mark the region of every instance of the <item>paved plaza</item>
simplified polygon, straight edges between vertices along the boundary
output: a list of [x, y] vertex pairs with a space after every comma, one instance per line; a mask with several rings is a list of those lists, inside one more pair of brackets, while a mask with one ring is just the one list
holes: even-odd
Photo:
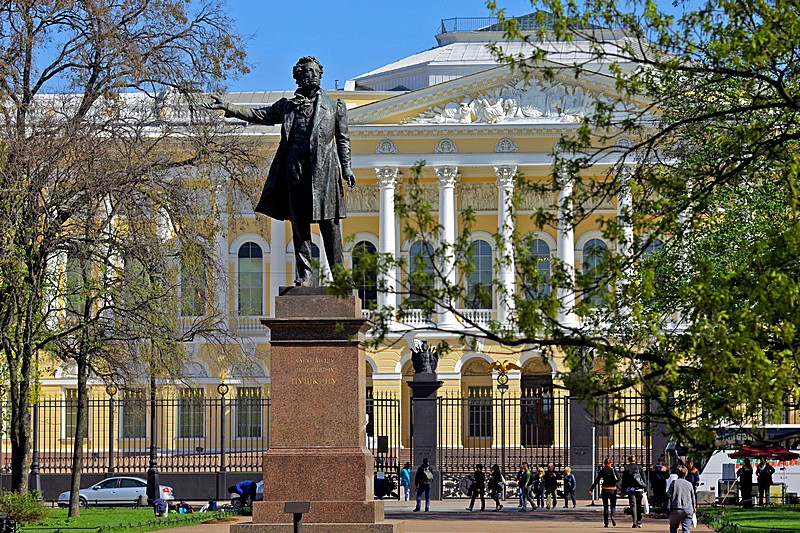
[[[507, 500], [502, 511], [466, 512], [467, 500], [448, 500], [432, 502], [431, 512], [413, 512], [413, 502], [385, 501], [386, 520], [403, 521], [405, 533], [491, 533], [524, 532], [549, 533], [573, 533], [616, 530], [623, 531], [631, 529], [630, 517], [622, 514], [619, 508], [620, 517], [616, 527], [603, 528], [602, 506], [590, 507], [588, 501], [578, 502], [577, 508], [560, 508], [521, 513], [513, 500]], [[236, 517], [227, 521], [183, 527], [171, 530], [175, 533], [227, 533], [231, 523], [250, 523], [250, 517]], [[636, 530], [645, 533], [665, 533], [669, 531], [668, 521], [664, 519], [645, 519], [642, 529]], [[693, 532], [709, 532], [714, 530], [701, 524]]]

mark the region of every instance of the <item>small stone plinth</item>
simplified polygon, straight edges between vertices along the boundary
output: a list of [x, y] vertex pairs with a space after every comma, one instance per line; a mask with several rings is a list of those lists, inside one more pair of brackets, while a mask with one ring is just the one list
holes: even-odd
[[309, 532], [403, 532], [402, 522], [384, 521], [384, 504], [373, 499], [374, 458], [366, 446], [366, 362], [362, 340], [371, 323], [361, 316], [360, 302], [356, 295], [337, 297], [318, 287], [281, 287], [275, 302], [276, 317], [261, 321], [271, 332], [271, 446], [264, 456], [264, 501], [253, 503], [253, 524], [231, 525], [231, 533], [267, 533], [292, 531], [293, 514], [283, 513], [286, 501], [309, 501], [311, 506], [302, 521], [303, 530]]

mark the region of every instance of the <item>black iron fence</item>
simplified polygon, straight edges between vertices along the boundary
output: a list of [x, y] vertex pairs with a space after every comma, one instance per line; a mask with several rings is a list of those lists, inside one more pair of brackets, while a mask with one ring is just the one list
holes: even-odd
[[539, 390], [496, 396], [488, 386], [485, 391], [475, 387], [473, 395], [466, 397], [439, 397], [439, 425], [437, 466], [442, 472], [444, 497], [466, 497], [466, 477], [473, 472], [476, 464], [483, 464], [487, 470], [496, 463], [507, 480], [506, 489], [510, 495], [516, 490], [515, 476], [520, 464], [525, 461], [534, 467], [553, 463], [559, 472], [569, 463], [569, 398], [565, 392], [555, 389], [543, 392]]
[[[89, 400], [89, 422], [84, 441], [83, 472], [98, 474], [145, 472], [149, 467], [151, 446], [155, 447], [159, 472], [168, 473], [258, 472], [262, 469], [264, 452], [270, 448], [270, 398], [258, 388], [238, 388], [223, 395], [188, 389], [156, 396], [154, 403], [148, 392], [126, 391]], [[476, 464], [499, 465], [507, 481], [507, 496], [516, 491], [515, 474], [522, 461], [534, 467], [553, 463], [559, 473], [569, 464], [571, 412], [568, 392], [557, 389], [539, 389], [499, 395], [493, 387], [471, 387], [469, 395], [441, 396], [438, 400], [438, 441], [437, 464], [442, 473], [444, 497], [465, 497], [466, 479]], [[650, 403], [643, 397], [616, 398], [616, 410], [601, 402], [594, 412], [594, 456], [597, 466], [608, 456], [620, 468], [629, 455], [637, 455], [645, 467], [653, 454], [649, 413]], [[366, 444], [375, 457], [376, 481], [385, 491], [384, 496], [397, 497], [398, 474], [401, 466], [412, 458], [411, 449], [403, 446], [403, 422], [410, 417], [414, 405], [405, 404], [393, 393], [368, 394]], [[40, 474], [65, 474], [71, 472], [75, 425], [77, 418], [77, 399], [68, 393], [54, 397], [42, 397], [34, 407], [36, 463]], [[0, 452], [6, 465], [9, 452], [8, 441], [0, 438]]]
[[593, 418], [595, 430], [595, 464], [599, 467], [606, 458], [610, 458], [614, 466], [619, 469], [623, 467], [630, 456], [635, 456], [638, 463], [648, 470], [651, 465], [652, 455], [651, 450], [652, 446], [651, 439], [653, 428], [653, 423], [650, 411], [651, 405], [649, 397], [640, 396], [626, 396], [615, 398], [603, 398], [595, 408]]
[[[156, 397], [154, 405], [146, 394], [123, 394], [121, 398], [90, 399], [88, 403], [89, 424], [84, 438], [83, 471], [95, 473], [110, 472], [144, 472], [148, 468], [151, 444], [156, 446], [158, 465], [161, 472], [191, 472], [250, 471], [261, 468], [264, 453], [270, 445], [270, 399], [248, 391], [231, 398], [224, 396], [207, 397], [196, 389], [186, 389], [171, 397]], [[40, 398], [34, 409], [34, 418], [38, 419], [36, 441], [39, 471], [43, 473], [63, 473], [71, 471], [75, 430], [77, 418], [77, 399], [66, 396]]]

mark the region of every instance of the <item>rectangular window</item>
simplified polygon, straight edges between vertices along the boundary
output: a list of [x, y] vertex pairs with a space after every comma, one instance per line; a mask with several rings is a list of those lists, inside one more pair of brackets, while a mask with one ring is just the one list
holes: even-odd
[[202, 316], [206, 313], [207, 281], [206, 270], [204, 265], [194, 265], [190, 266], [183, 264], [181, 267], [181, 282], [180, 291], [181, 297], [180, 301], [181, 305], [180, 309], [182, 316]]
[[468, 387], [468, 437], [492, 437], [492, 386]]
[[[64, 434], [63, 437], [67, 439], [74, 439], [76, 434], [77, 424], [78, 396], [78, 392], [77, 388], [64, 389], [64, 398], [63, 421]], [[87, 419], [86, 430], [84, 431], [83, 438], [88, 438], [88, 421], [89, 417], [87, 411]]]
[[180, 389], [178, 401], [178, 438], [203, 437], [205, 428], [205, 406], [203, 389]]
[[123, 393], [120, 407], [121, 429], [121, 434], [122, 438], [145, 438], [147, 435], [147, 404], [144, 390], [124, 390]]
[[262, 437], [262, 399], [260, 387], [243, 387], [237, 388], [236, 407], [235, 405], [237, 430], [236, 436], [239, 438], [258, 437]]

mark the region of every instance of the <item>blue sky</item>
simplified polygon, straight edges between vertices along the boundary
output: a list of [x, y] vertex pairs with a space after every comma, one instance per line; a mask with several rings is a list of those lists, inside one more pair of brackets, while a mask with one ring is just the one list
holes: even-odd
[[[228, 81], [228, 91], [292, 90], [296, 87], [291, 76], [291, 69], [298, 58], [304, 55], [315, 55], [324, 66], [322, 87], [333, 88], [336, 79], [343, 88], [345, 80], [413, 54], [436, 46], [435, 35], [442, 19], [457, 17], [484, 17], [490, 15], [484, 0], [397, 0], [393, 1], [357, 0], [334, 1], [308, 0], [304, 2], [259, 0], [228, 0], [229, 10], [241, 33], [252, 37], [247, 46], [248, 61], [251, 65], [251, 73]], [[532, 11], [529, 0], [499, 0], [498, 4], [511, 15], [521, 15]]]

